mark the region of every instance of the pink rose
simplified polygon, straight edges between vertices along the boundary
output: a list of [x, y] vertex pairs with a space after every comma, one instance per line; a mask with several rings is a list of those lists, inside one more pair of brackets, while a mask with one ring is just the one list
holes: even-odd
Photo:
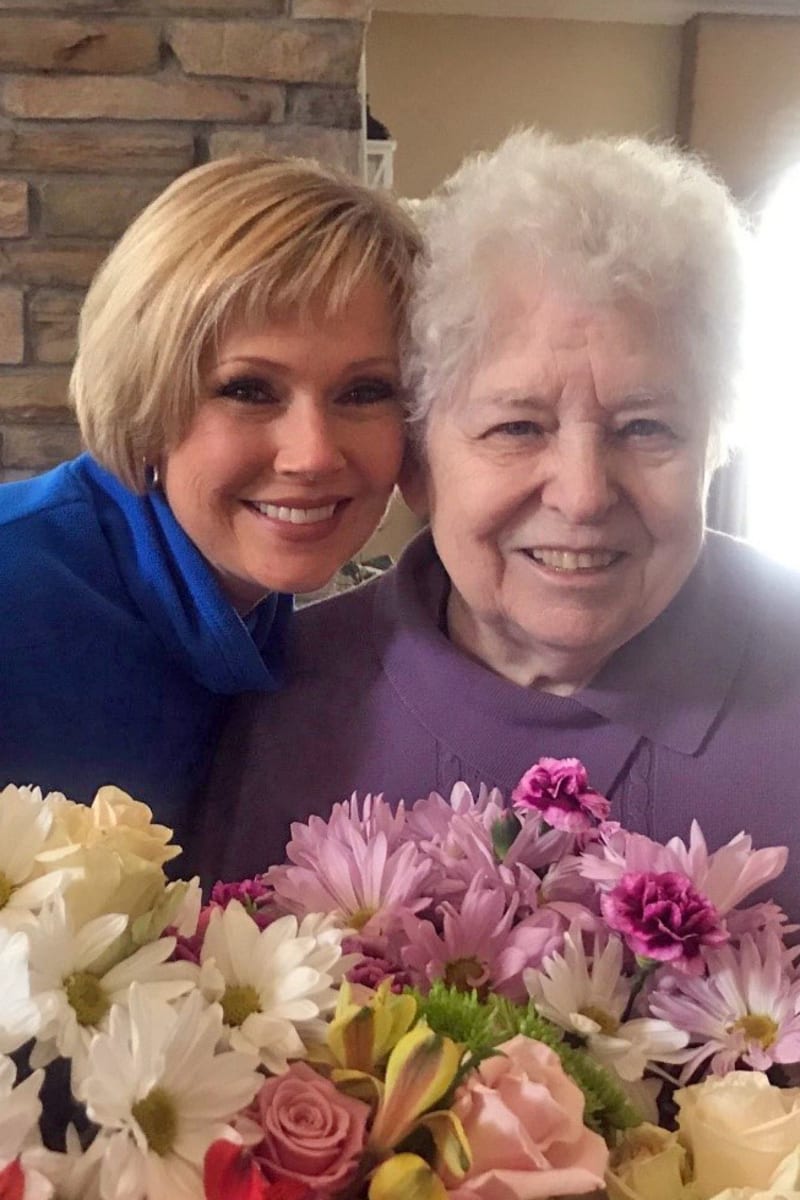
[[315, 1196], [321, 1198], [342, 1187], [354, 1172], [364, 1145], [369, 1106], [338, 1091], [330, 1081], [318, 1075], [305, 1063], [295, 1061], [283, 1075], [265, 1081], [247, 1114], [263, 1131], [263, 1141], [253, 1149], [254, 1156], [268, 1180], [287, 1179], [302, 1182], [311, 1188]]
[[486, 1059], [458, 1090], [453, 1108], [461, 1120], [474, 1157], [471, 1168], [463, 1180], [446, 1179], [450, 1200], [528, 1200], [586, 1193], [602, 1187], [609, 1153], [603, 1140], [583, 1125], [584, 1097], [579, 1088], [567, 1077], [556, 1054], [543, 1044], [519, 1035], [499, 1047], [505, 1056]]

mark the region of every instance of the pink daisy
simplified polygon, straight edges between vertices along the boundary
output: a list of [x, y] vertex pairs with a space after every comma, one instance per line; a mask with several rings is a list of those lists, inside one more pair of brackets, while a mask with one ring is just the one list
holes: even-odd
[[688, 847], [681, 839], [675, 838], [662, 845], [642, 835], [628, 833], [618, 825], [609, 823], [604, 828], [598, 841], [587, 847], [582, 859], [581, 872], [604, 891], [613, 889], [624, 875], [640, 873], [684, 875], [723, 917], [752, 892], [780, 875], [786, 864], [788, 852], [784, 846], [753, 850], [751, 837], [741, 833], [720, 849], [710, 855], [699, 824], [693, 820]]
[[745, 934], [739, 948], [729, 946], [708, 953], [708, 976], [704, 978], [671, 977], [664, 989], [658, 988], [650, 994], [649, 1005], [652, 1014], [688, 1032], [691, 1046], [686, 1052], [682, 1080], [686, 1082], [708, 1059], [713, 1073], [725, 1074], [741, 1062], [756, 1070], [765, 1071], [775, 1063], [797, 1062], [800, 1055], [800, 981], [791, 977], [785, 947], [775, 935], [766, 935], [759, 941]]
[[514, 924], [518, 906], [516, 897], [508, 904], [503, 891], [487, 885], [487, 879], [478, 877], [471, 882], [458, 909], [450, 901], [440, 905], [441, 931], [429, 920], [405, 918], [404, 927], [407, 940], [402, 952], [403, 962], [421, 984], [440, 979], [463, 990], [475, 989], [482, 996], [494, 991], [522, 1003], [528, 997], [522, 975], [526, 969], [537, 966], [562, 945], [565, 922], [555, 910], [545, 909]]
[[[430, 865], [413, 843], [395, 841], [397, 826], [386, 819], [386, 807], [381, 802], [379, 812], [375, 813], [376, 802], [368, 799], [361, 814], [356, 802], [338, 806], [329, 824], [317, 817], [306, 826], [293, 825], [293, 839], [287, 848], [290, 864], [271, 868], [263, 878], [274, 890], [276, 901], [288, 911], [299, 915], [311, 912], [331, 913], [344, 926], [372, 935], [385, 933], [405, 914], [417, 912], [431, 901], [426, 889], [430, 874]], [[381, 828], [371, 833], [369, 824], [377, 815]]]

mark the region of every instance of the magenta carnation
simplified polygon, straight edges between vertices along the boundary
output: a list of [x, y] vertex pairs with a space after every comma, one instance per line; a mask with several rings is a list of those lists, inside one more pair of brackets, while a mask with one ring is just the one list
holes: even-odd
[[224, 909], [234, 900], [238, 900], [260, 928], [266, 928], [279, 914], [274, 909], [274, 889], [264, 881], [264, 876], [259, 876], [232, 883], [217, 882], [212, 889], [210, 899], [210, 906]]
[[544, 757], [525, 773], [512, 794], [512, 803], [518, 812], [537, 812], [546, 823], [554, 828], [576, 833], [592, 828], [596, 820], [607, 820], [611, 807], [607, 799], [589, 787], [586, 769], [580, 761], [574, 758], [558, 759]]
[[609, 927], [623, 936], [629, 947], [638, 957], [671, 964], [675, 969], [698, 975], [705, 969], [701, 955], [704, 949], [717, 947], [729, 941], [729, 935], [722, 925], [717, 910], [706, 897], [697, 891], [689, 879], [677, 873], [636, 872], [624, 875], [616, 887], [601, 897], [602, 913]]
[[391, 956], [386, 938], [364, 938], [359, 935], [352, 935], [342, 939], [342, 954], [359, 955], [359, 960], [350, 968], [346, 975], [349, 982], [359, 984], [376, 990], [384, 979], [391, 979], [391, 992], [401, 993], [406, 986], [411, 986], [413, 981], [410, 974]]

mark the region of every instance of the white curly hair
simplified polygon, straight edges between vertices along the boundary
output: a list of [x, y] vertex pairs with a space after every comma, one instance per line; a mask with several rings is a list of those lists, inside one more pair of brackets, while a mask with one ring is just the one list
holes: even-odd
[[529, 273], [534, 289], [545, 280], [591, 303], [635, 303], [651, 311], [679, 349], [676, 369], [685, 369], [699, 399], [708, 404], [710, 419], [709, 465], [723, 462], [730, 440], [740, 362], [745, 266], [749, 236], [746, 221], [723, 184], [696, 158], [670, 144], [650, 144], [640, 139], [589, 138], [569, 144], [530, 128], [513, 133], [495, 151], [469, 157], [422, 208], [420, 218], [428, 249], [417, 265], [405, 366], [411, 421], [424, 443], [424, 429], [432, 407], [451, 401], [484, 358], [509, 271]]

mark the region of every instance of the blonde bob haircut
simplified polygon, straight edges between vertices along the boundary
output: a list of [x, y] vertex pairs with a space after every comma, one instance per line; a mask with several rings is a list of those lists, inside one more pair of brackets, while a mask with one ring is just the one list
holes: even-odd
[[145, 491], [148, 467], [183, 440], [201, 401], [203, 366], [216, 341], [232, 323], [263, 324], [265, 320], [295, 316], [301, 320], [310, 308], [329, 316], [340, 311], [360, 282], [373, 278], [384, 284], [397, 315], [398, 335], [402, 335], [414, 259], [421, 246], [415, 224], [390, 198], [310, 161], [249, 156], [225, 159], [193, 169], [177, 179], [140, 214], [117, 243], [93, 280], [80, 316], [77, 354], [69, 389], [86, 446], [93, 456], [133, 491]]

